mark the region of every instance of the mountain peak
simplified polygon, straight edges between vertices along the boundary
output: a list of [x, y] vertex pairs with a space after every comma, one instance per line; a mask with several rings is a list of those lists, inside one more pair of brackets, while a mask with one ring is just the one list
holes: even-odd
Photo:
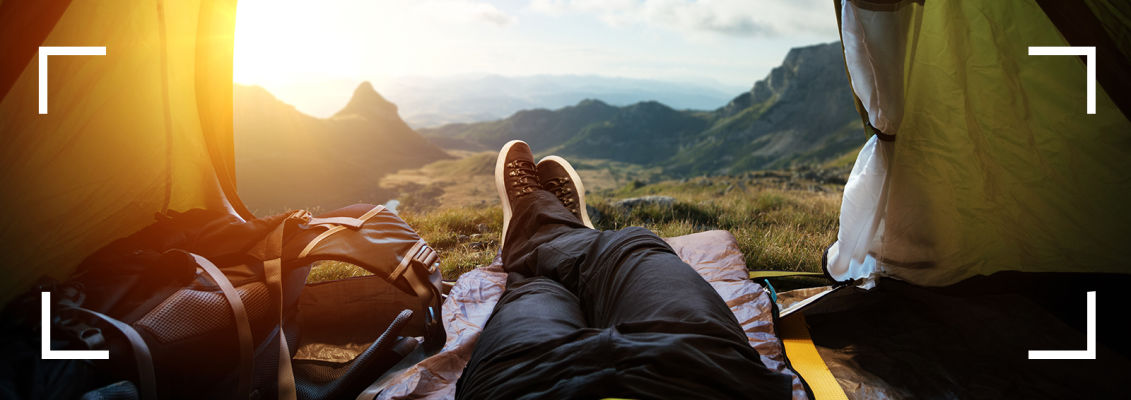
[[393, 114], [396, 115], [397, 111], [396, 105], [382, 97], [375, 89], [370, 82], [364, 80], [355, 90], [350, 100], [344, 108], [334, 115], [336, 117], [350, 115], [368, 116]]
[[749, 93], [748, 98], [736, 98], [735, 101], [744, 102], [743, 107], [764, 102], [775, 96], [782, 96], [796, 85], [819, 80], [821, 75], [843, 73], [843, 53], [839, 41], [820, 44], [791, 48], [780, 66], [774, 67], [764, 79], [757, 81]]

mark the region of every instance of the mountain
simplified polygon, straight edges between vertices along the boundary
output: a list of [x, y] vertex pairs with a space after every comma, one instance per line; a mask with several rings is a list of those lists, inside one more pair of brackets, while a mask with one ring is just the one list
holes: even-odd
[[421, 133], [441, 146], [446, 148], [470, 150], [492, 150], [515, 138], [522, 138], [535, 148], [545, 148], [556, 146], [569, 140], [585, 127], [596, 122], [609, 120], [621, 109], [597, 100], [584, 100], [576, 105], [561, 108], [557, 110], [537, 109], [519, 111], [508, 118], [490, 122], [449, 124], [438, 128], [420, 129]]
[[706, 110], [712, 109], [733, 97], [733, 88], [712, 82], [686, 82], [580, 75], [544, 75], [509, 77], [494, 75], [464, 75], [444, 78], [418, 77], [402, 78], [383, 83], [380, 91], [400, 105], [404, 119], [413, 127], [435, 127], [450, 123], [490, 121], [503, 118], [523, 109], [544, 108], [553, 109], [574, 105], [583, 100], [596, 98], [614, 106], [622, 106], [650, 100], [662, 102], [674, 108]]
[[276, 98], [261, 87], [235, 85], [234, 123], [237, 177], [241, 199], [258, 215], [298, 208], [309, 208], [329, 210], [357, 202], [383, 202], [388, 195], [377, 185], [382, 176], [400, 169], [418, 167], [450, 156], [412, 129], [399, 117], [397, 107], [377, 93], [371, 84], [365, 82], [358, 86], [348, 104], [332, 117], [323, 119], [308, 116]]
[[[658, 102], [650, 101], [619, 108], [609, 119], [587, 125], [562, 144], [548, 151], [559, 155], [586, 158], [605, 159], [647, 165], [659, 162], [669, 155], [678, 153], [683, 144], [694, 139], [696, 135], [708, 126], [710, 119], [702, 113], [696, 113], [676, 110]], [[540, 150], [545, 148], [535, 147]]]
[[712, 124], [665, 164], [665, 169], [677, 174], [735, 171], [784, 167], [791, 163], [825, 161], [862, 146], [864, 139], [859, 116], [854, 107], [854, 98], [844, 69], [842, 48], [838, 42], [823, 44], [791, 49], [780, 66], [776, 67], [763, 79], [755, 83], [751, 90], [736, 97], [725, 106], [715, 111]]
[[786, 167], [792, 164], [820, 162], [833, 159], [858, 148], [864, 141], [859, 117], [853, 106], [854, 100], [844, 69], [840, 43], [835, 42], [791, 49], [781, 64], [750, 89], [711, 111], [677, 110], [655, 101], [617, 107], [595, 100], [586, 100], [576, 105], [555, 110], [538, 109], [522, 111], [502, 120], [478, 123], [454, 124], [420, 131], [442, 147], [479, 150], [498, 148], [505, 141], [516, 138], [527, 140], [536, 151], [590, 159], [604, 159], [663, 167], [665, 173], [676, 175], [735, 172]]

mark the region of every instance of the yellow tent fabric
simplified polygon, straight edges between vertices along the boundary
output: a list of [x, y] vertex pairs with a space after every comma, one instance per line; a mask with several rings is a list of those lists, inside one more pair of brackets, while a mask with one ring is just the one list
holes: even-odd
[[[873, 140], [862, 154], [845, 191], [838, 242], [828, 253], [828, 273], [842, 281], [875, 275], [896, 277], [920, 285], [948, 285], [969, 277], [1004, 270], [1035, 272], [1131, 272], [1125, 250], [1131, 234], [1131, 167], [1131, 123], [1109, 94], [1127, 91], [1128, 87], [1105, 87], [1102, 74], [1097, 90], [1095, 115], [1086, 114], [1085, 61], [1079, 56], [1029, 56], [1029, 47], [1082, 45], [1069, 42], [1037, 1], [837, 1], [849, 74], [867, 121], [895, 141]], [[1096, 57], [1111, 60], [1121, 52], [1101, 50]]]
[[[44, 275], [64, 279], [83, 258], [115, 238], [125, 236], [153, 222], [156, 212], [208, 207], [245, 215], [246, 211], [234, 195], [228, 199], [224, 193], [234, 193], [232, 130], [232, 51], [236, 1], [90, 0], [27, 2], [0, 2], [0, 26], [5, 26], [0, 48], [6, 51], [5, 69], [0, 77], [0, 131], [5, 143], [0, 149], [0, 186], [4, 191], [1, 204], [7, 212], [0, 227], [0, 262], [6, 273], [0, 284], [0, 301], [5, 301]], [[38, 46], [106, 46], [105, 56], [51, 56], [48, 65], [48, 114], [38, 114]]]

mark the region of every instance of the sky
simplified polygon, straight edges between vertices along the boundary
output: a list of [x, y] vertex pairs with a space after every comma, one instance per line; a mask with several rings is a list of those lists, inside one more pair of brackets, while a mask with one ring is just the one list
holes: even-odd
[[371, 81], [378, 90], [391, 81], [488, 74], [508, 76], [553, 75], [594, 75], [705, 83], [742, 92], [780, 63], [789, 48], [838, 40], [833, 2], [828, 0], [433, 0], [239, 0], [237, 14], [234, 81], [239, 84], [260, 85], [301, 111], [325, 118], [328, 103], [346, 104], [353, 88], [363, 81]]

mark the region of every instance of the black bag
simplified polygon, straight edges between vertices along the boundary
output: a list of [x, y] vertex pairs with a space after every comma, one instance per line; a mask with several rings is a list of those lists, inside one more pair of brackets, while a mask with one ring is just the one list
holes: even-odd
[[[436, 254], [404, 221], [381, 206], [355, 205], [315, 217], [302, 210], [247, 222], [226, 213], [198, 210], [160, 216], [158, 222], [126, 238], [111, 243], [87, 258], [68, 282], [38, 288], [52, 293], [52, 349], [110, 349], [111, 360], [38, 360], [38, 318], [31, 317], [31, 304], [38, 311], [38, 291], [9, 304], [4, 320], [23, 325], [6, 331], [22, 338], [6, 346], [19, 355], [2, 367], [17, 371], [20, 362], [34, 362], [29, 382], [16, 375], [0, 385], [0, 393], [18, 397], [69, 398], [93, 389], [129, 398], [132, 389], [141, 398], [293, 398], [309, 399], [354, 397], [409, 353], [435, 353], [446, 339], [440, 322], [441, 278]], [[375, 275], [306, 286], [305, 281], [313, 262], [333, 259], [362, 267]]]

